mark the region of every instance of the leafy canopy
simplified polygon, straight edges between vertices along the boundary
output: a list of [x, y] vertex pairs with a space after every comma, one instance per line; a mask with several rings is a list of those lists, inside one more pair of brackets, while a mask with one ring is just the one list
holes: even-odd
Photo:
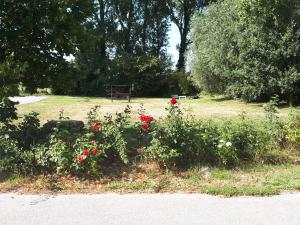
[[196, 17], [193, 23], [193, 30], [192, 39], [194, 43], [192, 49], [194, 58], [192, 67], [193, 79], [196, 84], [206, 92], [226, 94], [235, 97], [240, 97], [248, 101], [263, 100], [267, 100], [276, 94], [282, 99], [295, 100], [300, 93], [300, 14], [299, 12], [300, 2], [292, 0], [273, 0], [269, 1], [259, 0], [226, 0], [209, 6], [207, 12]]

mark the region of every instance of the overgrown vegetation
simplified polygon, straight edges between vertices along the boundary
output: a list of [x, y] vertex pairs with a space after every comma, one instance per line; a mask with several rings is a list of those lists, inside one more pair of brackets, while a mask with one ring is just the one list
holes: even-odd
[[197, 120], [192, 117], [186, 117], [182, 112], [176, 99], [171, 99], [167, 108], [168, 114], [167, 118], [160, 118], [156, 119], [149, 115], [141, 108], [139, 121], [134, 124], [129, 122], [131, 112], [130, 107], [126, 107], [124, 111], [115, 115], [106, 115], [101, 118], [99, 112], [100, 106], [96, 106], [88, 113], [86, 125], [79, 121], [74, 121], [64, 116], [62, 111], [57, 121], [50, 121], [41, 128], [37, 112], [26, 115], [20, 123], [4, 120], [1, 124], [1, 146], [0, 173], [29, 174], [49, 173], [70, 174], [81, 177], [96, 177], [103, 176], [107, 168], [112, 166], [121, 169], [137, 160], [157, 163], [163, 169], [174, 170], [183, 169], [185, 170], [198, 165], [228, 168], [252, 164], [277, 163], [293, 162], [299, 158], [299, 137], [300, 123], [299, 116], [291, 115], [288, 121], [281, 120], [276, 114], [276, 101], [272, 101], [265, 106], [266, 114], [266, 120], [257, 122], [243, 114], [240, 117], [219, 122], [212, 120]]

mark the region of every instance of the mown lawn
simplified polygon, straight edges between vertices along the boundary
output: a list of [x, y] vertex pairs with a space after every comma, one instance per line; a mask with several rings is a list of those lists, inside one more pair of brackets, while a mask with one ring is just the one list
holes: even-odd
[[[114, 113], [118, 111], [122, 111], [128, 104], [132, 107], [132, 112], [133, 118], [137, 116], [138, 110], [142, 104], [148, 113], [157, 118], [166, 114], [165, 107], [168, 104], [169, 98], [134, 98], [130, 104], [125, 100], [116, 100], [112, 102], [108, 98], [86, 97], [58, 96], [50, 96], [46, 99], [40, 102], [24, 105], [17, 106], [19, 115], [21, 116], [26, 113], [33, 111], [40, 113], [42, 124], [48, 120], [57, 119], [60, 110], [64, 110], [64, 116], [70, 117], [71, 119], [84, 120], [89, 109], [95, 105], [100, 105], [104, 116], [107, 113]], [[179, 101], [184, 112], [193, 115], [197, 118], [220, 118], [218, 119], [237, 116], [244, 112], [250, 117], [259, 118], [263, 118], [264, 116], [263, 103], [254, 103], [248, 104], [242, 101], [236, 100], [227, 100], [221, 97], [214, 97], [204, 96], [198, 99], [184, 100]], [[286, 117], [292, 109], [300, 113], [300, 107], [291, 108], [287, 107], [282, 107], [280, 110], [280, 116]]]

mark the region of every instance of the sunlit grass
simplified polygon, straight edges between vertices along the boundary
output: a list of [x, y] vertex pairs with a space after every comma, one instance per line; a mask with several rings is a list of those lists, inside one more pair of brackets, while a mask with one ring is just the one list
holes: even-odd
[[[85, 120], [87, 112], [95, 105], [101, 105], [101, 111], [103, 115], [110, 113], [120, 112], [129, 104], [132, 108], [132, 116], [135, 118], [141, 105], [145, 108], [146, 112], [152, 115], [156, 118], [166, 115], [165, 107], [168, 105], [169, 98], [133, 98], [130, 104], [125, 100], [114, 100], [112, 103], [109, 98], [87, 97], [59, 96], [49, 96], [48, 98], [42, 101], [25, 105], [20, 105], [17, 107], [20, 116], [33, 111], [39, 112], [42, 124], [48, 120], [58, 119], [59, 111], [64, 110], [64, 116], [66, 116], [76, 120]], [[219, 119], [239, 116], [241, 113], [245, 112], [249, 117], [256, 118], [264, 118], [263, 104], [259, 103], [254, 103], [248, 104], [239, 100], [227, 100], [220, 97], [203, 96], [198, 99], [179, 100], [181, 107], [186, 114], [192, 114], [197, 118], [214, 119], [219, 118]], [[287, 107], [280, 109], [280, 115], [286, 117], [291, 109]], [[292, 108], [300, 113], [300, 108]]]

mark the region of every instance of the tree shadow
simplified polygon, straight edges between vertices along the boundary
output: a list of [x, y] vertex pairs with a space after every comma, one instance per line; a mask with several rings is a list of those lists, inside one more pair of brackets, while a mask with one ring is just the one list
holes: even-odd
[[0, 183], [2, 183], [10, 179], [11, 177], [12, 179], [12, 175], [5, 173], [0, 173]]
[[[224, 96], [220, 97], [216, 97], [210, 100], [217, 102], [221, 102], [230, 100], [234, 100], [234, 99], [228, 96]], [[214, 97], [213, 95], [212, 97]]]

